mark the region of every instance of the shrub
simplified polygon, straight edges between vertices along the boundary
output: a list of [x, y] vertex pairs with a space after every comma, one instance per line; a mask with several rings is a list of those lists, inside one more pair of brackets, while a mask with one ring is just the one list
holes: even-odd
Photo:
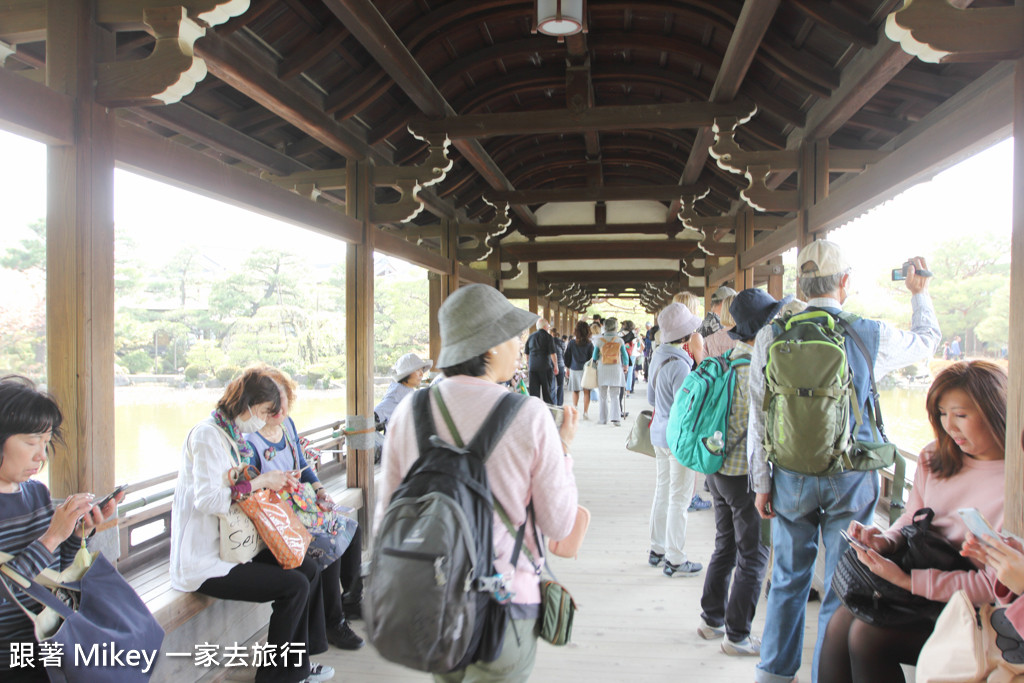
[[216, 379], [225, 384], [241, 374], [242, 370], [238, 366], [232, 365], [225, 365], [218, 368], [215, 373]]
[[198, 366], [194, 365], [190, 365], [186, 367], [184, 372], [186, 380], [193, 382], [198, 379], [199, 376], [202, 372], [202, 368]]
[[127, 369], [130, 374], [137, 374], [147, 372], [151, 370], [154, 363], [146, 351], [139, 349], [127, 354], [121, 358], [121, 364]]

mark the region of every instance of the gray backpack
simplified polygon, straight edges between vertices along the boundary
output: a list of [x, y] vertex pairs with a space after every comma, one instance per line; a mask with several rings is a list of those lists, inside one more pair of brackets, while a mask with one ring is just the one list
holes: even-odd
[[[420, 671], [443, 673], [463, 668], [476, 661], [493, 661], [500, 655], [509, 613], [507, 582], [493, 569], [493, 503], [484, 462], [528, 397], [511, 392], [500, 400], [465, 449], [436, 387], [430, 390], [416, 392], [412, 398], [419, 456], [388, 503], [375, 543], [364, 603], [369, 639], [384, 658]], [[446, 443], [437, 436], [429, 400], [433, 393], [458, 445]]]

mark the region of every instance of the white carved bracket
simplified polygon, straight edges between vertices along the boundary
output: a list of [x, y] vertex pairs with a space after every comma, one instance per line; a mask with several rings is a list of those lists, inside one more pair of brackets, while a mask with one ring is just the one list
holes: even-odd
[[951, 5], [947, 0], [905, 0], [903, 7], [889, 14], [886, 20], [885, 34], [906, 52], [924, 61], [933, 63], [959, 61], [990, 61], [1016, 59], [1024, 55], [1024, 5], [1018, 4], [1008, 7], [975, 8], [960, 9]]

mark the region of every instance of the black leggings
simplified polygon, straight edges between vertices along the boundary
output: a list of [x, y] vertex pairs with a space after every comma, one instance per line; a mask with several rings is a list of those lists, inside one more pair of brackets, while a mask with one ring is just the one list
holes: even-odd
[[923, 645], [930, 635], [931, 631], [910, 631], [873, 626], [856, 618], [845, 606], [840, 606], [833, 615], [828, 625], [820, 657], [818, 679], [830, 683], [905, 683], [905, 676], [900, 664], [915, 665]]
[[[207, 579], [196, 591], [216, 598], [255, 602], [274, 602], [266, 641], [280, 654], [283, 645], [303, 643], [308, 654], [318, 654], [327, 651], [320, 569], [316, 561], [307, 556], [301, 566], [291, 570], [284, 570], [278, 563], [269, 549], [264, 549], [251, 562], [237, 565], [225, 576]], [[288, 667], [280, 666], [280, 655], [277, 666], [265, 666], [258, 668], [256, 682], [270, 681], [292, 683], [304, 680], [309, 674], [309, 657], [292, 654], [287, 661]]]

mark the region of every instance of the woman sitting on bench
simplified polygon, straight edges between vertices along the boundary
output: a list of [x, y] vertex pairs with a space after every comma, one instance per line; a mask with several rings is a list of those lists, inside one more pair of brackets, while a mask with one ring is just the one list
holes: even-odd
[[[34, 577], [45, 569], [64, 569], [71, 565], [82, 543], [81, 532], [86, 534], [113, 514], [124, 493], [120, 493], [101, 508], [93, 505], [94, 497], [91, 493], [75, 493], [63, 501], [53, 501], [45, 484], [32, 478], [42, 470], [52, 450], [52, 441], [63, 443], [61, 434], [62, 414], [53, 397], [38, 390], [29, 379], [18, 376], [0, 378], [0, 551], [14, 555], [8, 565], [23, 576]], [[43, 666], [11, 668], [10, 650], [13, 644], [35, 643], [34, 626], [18, 605], [8, 599], [6, 591], [0, 588], [0, 679], [7, 683], [49, 681]]]
[[[249, 481], [229, 485], [228, 472], [240, 460], [249, 465], [255, 455], [241, 434], [260, 430], [269, 417], [281, 411], [281, 389], [273, 379], [258, 368], [250, 368], [228, 385], [212, 414], [192, 429], [184, 445], [173, 505], [170, 568], [172, 588], [183, 591], [195, 591], [218, 598], [263, 603], [272, 601], [274, 608], [270, 618], [267, 642], [276, 655], [258, 669], [255, 680], [288, 683], [329, 680], [334, 674], [333, 668], [310, 661], [308, 656], [328, 650], [318, 561], [307, 556], [300, 567], [285, 571], [267, 548], [246, 563], [224, 561], [220, 553], [220, 517], [227, 514], [232, 501], [254, 490], [265, 488], [276, 491], [300, 484], [294, 472], [267, 471]], [[295, 652], [300, 644], [305, 644], [305, 652]]]

